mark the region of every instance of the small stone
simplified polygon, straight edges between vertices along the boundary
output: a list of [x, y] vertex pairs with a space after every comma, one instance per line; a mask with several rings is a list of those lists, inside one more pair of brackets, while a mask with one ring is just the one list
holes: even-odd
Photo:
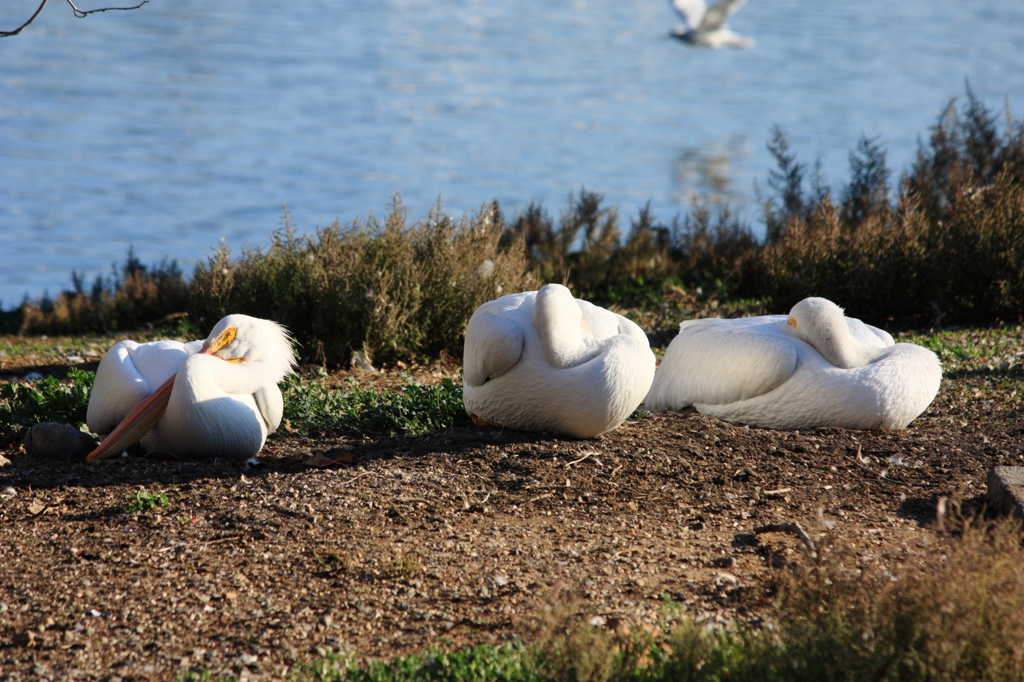
[[722, 571], [723, 572], [718, 572], [713, 575], [713, 582], [718, 585], [727, 584], [736, 585], [739, 581], [737, 577], [733, 574], [728, 572]]
[[988, 474], [988, 499], [990, 507], [995, 511], [1002, 513], [1014, 514], [1024, 517], [1024, 467], [998, 466], [990, 470]]
[[44, 422], [35, 425], [27, 432], [24, 441], [26, 451], [29, 455], [45, 459], [68, 458], [83, 458], [95, 447], [95, 440], [87, 434], [69, 425], [52, 422]]

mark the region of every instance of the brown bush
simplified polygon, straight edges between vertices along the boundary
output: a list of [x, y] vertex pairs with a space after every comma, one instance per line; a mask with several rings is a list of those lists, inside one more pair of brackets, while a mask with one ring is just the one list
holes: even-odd
[[75, 291], [63, 291], [54, 299], [44, 299], [23, 304], [21, 311], [23, 333], [40, 334], [66, 334], [101, 333], [138, 327], [184, 310], [188, 300], [188, 286], [175, 262], [165, 262], [148, 269], [129, 251], [125, 264], [109, 278], [97, 277], [89, 292], [85, 292], [84, 283], [80, 275], [72, 273]]
[[487, 300], [531, 287], [522, 241], [514, 241], [502, 248], [498, 245], [505, 228], [494, 205], [486, 205], [474, 216], [455, 221], [436, 207], [425, 220], [407, 226], [404, 208], [397, 201], [383, 224], [372, 218], [343, 227], [338, 221], [309, 235], [297, 236], [286, 214], [284, 227], [274, 234], [268, 250], [247, 250], [234, 262], [224, 246], [195, 271], [191, 285], [190, 314], [205, 327], [231, 311], [275, 319], [289, 328], [310, 355], [323, 363], [347, 364], [356, 350], [381, 363], [446, 352], [461, 356], [464, 327], [474, 309]]

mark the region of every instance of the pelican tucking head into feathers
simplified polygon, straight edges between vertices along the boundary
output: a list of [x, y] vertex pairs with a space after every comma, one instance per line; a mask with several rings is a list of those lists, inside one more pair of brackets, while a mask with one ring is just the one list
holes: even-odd
[[474, 420], [521, 430], [562, 434], [578, 438], [593, 438], [619, 426], [639, 405], [653, 380], [656, 361], [644, 331], [628, 319], [583, 300], [575, 299], [569, 289], [559, 284], [549, 284], [536, 291], [507, 295], [479, 306], [467, 324], [464, 360], [464, 406]]
[[277, 429], [283, 416], [283, 399], [277, 384], [292, 371], [295, 363], [292, 339], [283, 327], [271, 321], [233, 313], [219, 321], [206, 340], [185, 344], [163, 341], [143, 345], [124, 340], [106, 353], [100, 364], [89, 405], [87, 424], [95, 433], [108, 434], [100, 445], [86, 457], [89, 462], [109, 457], [140, 441], [145, 449], [185, 456], [243, 458], [255, 456], [262, 448], [268, 435]]
[[704, 319], [685, 321], [665, 353], [645, 402], [647, 409], [657, 412], [690, 408], [726, 421], [779, 429], [800, 429], [831, 426], [853, 429], [902, 429], [927, 409], [939, 390], [942, 372], [938, 358], [932, 351], [911, 343], [896, 343], [887, 332], [846, 316], [840, 307], [822, 297], [804, 298], [792, 308], [789, 316], [779, 315], [734, 319]]

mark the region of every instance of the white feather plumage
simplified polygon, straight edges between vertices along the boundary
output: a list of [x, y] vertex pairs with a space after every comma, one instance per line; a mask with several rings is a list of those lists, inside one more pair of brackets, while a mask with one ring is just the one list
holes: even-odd
[[941, 366], [935, 353], [914, 344], [895, 343], [889, 333], [843, 315], [842, 309], [823, 298], [808, 298], [794, 306], [790, 316], [766, 316], [731, 320], [707, 319], [686, 321], [665, 353], [644, 406], [656, 412], [693, 407], [703, 413], [728, 421], [781, 429], [797, 429], [832, 426], [856, 429], [903, 429], [932, 403], [941, 383]]
[[593, 438], [620, 425], [639, 405], [652, 382], [656, 362], [645, 333], [628, 319], [573, 296], [565, 286], [550, 284], [536, 291], [508, 295], [482, 305], [475, 311], [467, 327], [464, 361], [464, 404], [469, 413], [488, 422], [522, 430], [562, 434], [580, 438]]

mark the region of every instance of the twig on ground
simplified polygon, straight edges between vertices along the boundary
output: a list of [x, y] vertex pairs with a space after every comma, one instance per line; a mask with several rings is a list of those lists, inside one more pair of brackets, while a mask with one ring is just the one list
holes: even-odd
[[364, 476], [365, 476], [377, 473], [373, 471], [367, 471], [352, 477], [340, 483], [339, 485], [346, 485]]
[[596, 455], [597, 453], [593, 451], [589, 451], [585, 453], [584, 452], [583, 456], [578, 459], [566, 463], [564, 466], [567, 467], [581, 462], [592, 456]]
[[758, 534], [774, 532], [783, 532], [792, 534], [799, 538], [804, 544], [813, 560], [817, 558], [817, 553], [815, 543], [799, 524], [795, 523], [782, 523], [780, 524], [772, 524], [759, 527], [753, 530], [754, 534]]

